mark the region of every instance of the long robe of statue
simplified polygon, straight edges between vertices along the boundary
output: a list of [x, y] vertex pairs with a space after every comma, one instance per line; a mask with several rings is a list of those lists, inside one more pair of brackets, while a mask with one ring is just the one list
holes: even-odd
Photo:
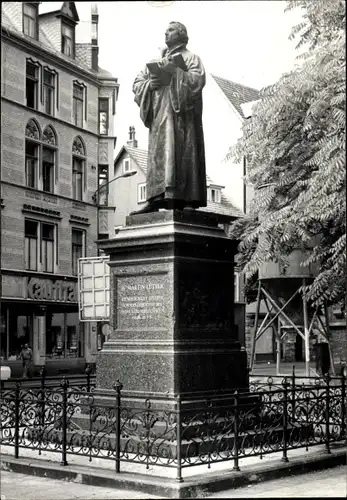
[[184, 43], [172, 49], [163, 50], [163, 57], [178, 53], [182, 55], [186, 68], [186, 72], [178, 67], [172, 76], [169, 84], [152, 91], [149, 85], [149, 71], [147, 67], [136, 77], [133, 87], [135, 102], [139, 105], [141, 119], [149, 130], [148, 160], [147, 167], [147, 200], [161, 195], [167, 200], [179, 200], [192, 207], [206, 206], [206, 176], [204, 144], [202, 122], [202, 91], [206, 80], [204, 67], [199, 57], [190, 52]]

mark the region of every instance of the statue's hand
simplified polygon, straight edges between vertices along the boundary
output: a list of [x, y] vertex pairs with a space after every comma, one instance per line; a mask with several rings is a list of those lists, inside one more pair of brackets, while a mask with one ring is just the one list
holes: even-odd
[[158, 64], [162, 70], [166, 71], [168, 73], [172, 74], [176, 71], [176, 67], [175, 64], [173, 64], [170, 58], [171, 57], [163, 57], [158, 63]]
[[161, 83], [158, 77], [154, 76], [155, 75], [150, 75], [149, 85], [151, 90], [156, 90], [161, 87]]

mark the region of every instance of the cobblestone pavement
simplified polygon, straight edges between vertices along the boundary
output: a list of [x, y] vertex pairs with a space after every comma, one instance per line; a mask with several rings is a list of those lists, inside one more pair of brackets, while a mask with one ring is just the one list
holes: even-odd
[[152, 495], [148, 495], [137, 491], [92, 486], [52, 479], [32, 476], [24, 474], [0, 471], [1, 485], [1, 491], [0, 500], [91, 500], [134, 499], [159, 498]]
[[[36, 477], [23, 474], [1, 471], [1, 491], [0, 500], [103, 500], [160, 498], [155, 496], [133, 491], [102, 487], [97, 487], [45, 478]], [[347, 468], [343, 466], [322, 471], [293, 476], [287, 478], [259, 483], [242, 488], [232, 489], [210, 495], [206, 498], [259, 498], [266, 497], [270, 498], [297, 497], [335, 497], [347, 498]]]
[[305, 497], [336, 497], [347, 498], [347, 466], [342, 466], [301, 475], [297, 475], [281, 479], [262, 482], [246, 487], [225, 491], [211, 495], [209, 498], [260, 498], [264, 497], [271, 498], [292, 497], [296, 498]]

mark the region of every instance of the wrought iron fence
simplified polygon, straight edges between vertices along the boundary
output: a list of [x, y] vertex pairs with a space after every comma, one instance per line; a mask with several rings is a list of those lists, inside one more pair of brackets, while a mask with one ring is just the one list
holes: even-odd
[[331, 384], [330, 377], [326, 377], [324, 384], [295, 387], [285, 378], [280, 388], [248, 393], [236, 391], [217, 398], [183, 399], [179, 396], [161, 401], [122, 398], [122, 383], [116, 382], [114, 395], [104, 399], [97, 391], [73, 386], [65, 376], [59, 386], [27, 387], [17, 381], [13, 387], [2, 388], [1, 411], [1, 445], [14, 447], [14, 455], [18, 458], [23, 447], [35, 450], [40, 454], [44, 451], [60, 454], [61, 465], [66, 465], [70, 455], [88, 456], [91, 462], [95, 457], [114, 461], [116, 473], [120, 471], [122, 462], [127, 462], [176, 468], [177, 480], [181, 481], [183, 468], [205, 464], [209, 467], [216, 462], [231, 461], [235, 470], [239, 470], [239, 460], [251, 456], [262, 456], [281, 451], [283, 461], [287, 461], [290, 450], [324, 444], [328, 453], [332, 443], [346, 440], [346, 381], [342, 376], [339, 383]]
[[329, 374], [323, 375], [309, 376], [297, 374], [295, 370], [295, 365], [292, 366], [292, 375], [272, 375], [268, 376], [254, 375], [250, 375], [250, 391], [254, 392], [276, 390], [281, 389], [285, 381], [289, 385], [291, 389], [295, 389], [304, 387], [321, 386], [326, 386], [328, 378], [330, 385], [341, 385], [344, 376], [342, 370], [340, 376], [332, 376]]
[[[42, 366], [38, 376], [27, 378], [20, 377], [16, 378], [13, 377], [5, 381], [1, 381], [1, 385], [2, 389], [14, 388], [18, 382], [23, 389], [39, 389], [44, 390], [47, 388], [59, 387], [62, 379], [62, 375], [55, 375], [47, 376], [46, 371], [44, 366]], [[96, 377], [91, 366], [88, 364], [83, 374], [71, 374], [67, 376], [70, 387], [73, 387], [77, 390], [91, 392], [95, 387], [96, 381]]]

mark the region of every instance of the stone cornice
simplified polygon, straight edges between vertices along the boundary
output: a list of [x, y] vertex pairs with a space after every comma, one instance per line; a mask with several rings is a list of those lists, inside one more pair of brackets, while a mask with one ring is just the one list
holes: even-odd
[[32, 54], [37, 57], [45, 57], [47, 61], [62, 69], [79, 77], [82, 78], [100, 88], [100, 80], [95, 73], [91, 72], [76, 65], [80, 63], [78, 63], [74, 58], [71, 62], [62, 57], [56, 52], [52, 52], [41, 45], [37, 45], [30, 40], [28, 40], [23, 36], [21, 36], [14, 32], [4, 26], [1, 26], [1, 31], [2, 43], [6, 41], [7, 42], [20, 47], [24, 51]]
[[[95, 137], [99, 140], [112, 140], [114, 141], [118, 138], [115, 136], [111, 136], [101, 135], [88, 129], [79, 127], [70, 122], [68, 122], [57, 117], [43, 112], [42, 111], [30, 108], [23, 104], [3, 96], [2, 95], [1, 100], [25, 109], [32, 114], [32, 116], [38, 115], [47, 118], [53, 122], [51, 123], [57, 122], [70, 127], [76, 131], [76, 133], [83, 134], [87, 134], [91, 135]], [[110, 160], [111, 164], [113, 161], [113, 157]]]

